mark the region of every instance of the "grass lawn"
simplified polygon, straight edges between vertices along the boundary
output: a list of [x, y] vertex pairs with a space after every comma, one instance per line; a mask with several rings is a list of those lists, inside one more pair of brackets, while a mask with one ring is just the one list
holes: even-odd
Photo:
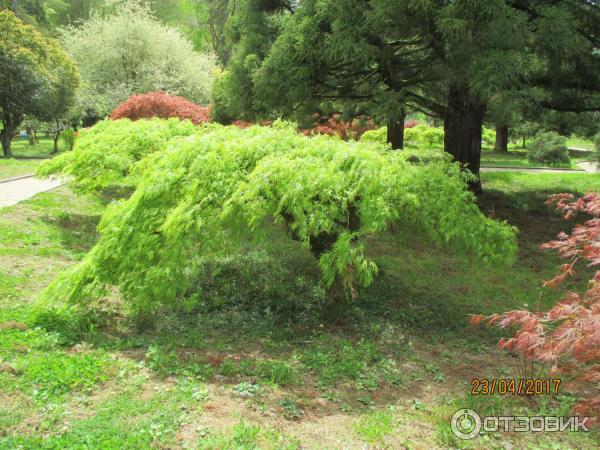
[[0, 180], [26, 175], [34, 174], [37, 168], [42, 162], [42, 160], [28, 160], [14, 159], [12, 158], [8, 159], [4, 159], [0, 158]]
[[[50, 138], [39, 138], [37, 143], [34, 145], [29, 145], [28, 140], [21, 138], [17, 138], [12, 141], [11, 148], [12, 152], [15, 157], [44, 158], [52, 156], [53, 146], [53, 140]], [[64, 145], [61, 140], [58, 141], [58, 148], [59, 152], [64, 149]]]
[[[53, 148], [53, 142], [51, 138], [40, 138], [37, 144], [33, 145], [29, 145], [27, 139], [18, 138], [13, 140], [11, 148], [15, 158], [4, 158], [0, 157], [0, 180], [25, 175], [34, 174], [38, 165], [42, 163], [43, 159], [51, 157]], [[59, 152], [64, 150], [64, 145], [59, 139]]]
[[594, 145], [592, 141], [588, 139], [579, 137], [575, 135], [572, 135], [567, 141], [567, 146], [570, 147], [578, 148], [587, 149], [591, 150], [594, 149]]
[[527, 151], [524, 149], [515, 147], [511, 148], [509, 146], [509, 150], [507, 153], [499, 152], [495, 152], [491, 149], [482, 149], [481, 162], [482, 167], [488, 166], [503, 167], [552, 167], [570, 169], [576, 168], [576, 163], [587, 159], [583, 157], [571, 157], [571, 165], [563, 166], [551, 166], [536, 162], [530, 162], [527, 158]]
[[[485, 173], [482, 207], [487, 214], [519, 227], [520, 257], [514, 268], [494, 268], [430, 245], [410, 230], [399, 230], [374, 240], [371, 251], [381, 269], [376, 283], [362, 292], [340, 323], [322, 324], [317, 313], [318, 272], [310, 255], [273, 225], [264, 225], [269, 238], [262, 244], [253, 243], [232, 258], [208, 262], [197, 282], [209, 296], [198, 312], [158, 314], [153, 327], [141, 329], [127, 317], [116, 292], [88, 310], [39, 303], [36, 296], [61, 271], [77, 263], [97, 239], [96, 226], [104, 209], [115, 195], [92, 199], [75, 195], [65, 186], [0, 211], [0, 449], [101, 448], [114, 449], [175, 448], [249, 449], [342, 448], [525, 448], [596, 449], [600, 444], [598, 433], [491, 433], [461, 442], [450, 432], [449, 419], [455, 411], [468, 406], [483, 415], [566, 415], [577, 397], [568, 391], [530, 399], [470, 396], [470, 380], [477, 377], [518, 377], [513, 359], [496, 350], [499, 331], [469, 328], [467, 321], [470, 313], [488, 313], [537, 304], [546, 309], [561, 293], [540, 290], [541, 282], [552, 277], [560, 262], [556, 256], [543, 253], [537, 246], [572, 226], [542, 204], [548, 192], [600, 190], [600, 175]], [[582, 288], [589, 273], [584, 272], [567, 287]]]

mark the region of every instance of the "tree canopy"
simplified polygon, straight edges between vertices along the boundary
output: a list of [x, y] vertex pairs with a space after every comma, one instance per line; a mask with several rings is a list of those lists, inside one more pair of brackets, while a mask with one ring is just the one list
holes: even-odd
[[82, 87], [80, 95], [80, 107], [86, 114], [104, 117], [117, 105], [133, 94], [160, 91], [182, 96], [198, 104], [206, 104], [209, 99], [214, 71], [214, 57], [210, 54], [200, 54], [195, 51], [191, 43], [181, 32], [158, 21], [147, 7], [136, 2], [126, 2], [116, 7], [115, 13], [104, 17], [93, 17], [79, 26], [71, 26], [62, 33], [62, 41], [66, 49], [79, 65], [82, 78]]
[[5, 156], [11, 156], [11, 139], [26, 114], [44, 120], [53, 119], [64, 115], [73, 102], [79, 79], [77, 69], [74, 63], [54, 40], [46, 38], [31, 26], [23, 23], [11, 11], [0, 11], [0, 120], [3, 126], [0, 136]]
[[[231, 74], [240, 65], [250, 74], [252, 100], [246, 102], [283, 115], [302, 115], [330, 101], [335, 109], [367, 108], [374, 115], [384, 116], [389, 125], [402, 125], [404, 108], [408, 106], [443, 119], [445, 126], [445, 149], [462, 165], [478, 175], [481, 149], [481, 126], [487, 109], [501, 98], [523, 98], [547, 108], [578, 111], [600, 108], [600, 58], [597, 48], [600, 13], [595, 2], [572, 0], [561, 2], [548, 1], [458, 0], [453, 2], [428, 0], [400, 2], [361, 0], [322, 1], [308, 0], [294, 5], [280, 22], [279, 32], [272, 47], [263, 45], [264, 62], [259, 53], [248, 54], [243, 64], [230, 67]], [[266, 35], [254, 30], [257, 18], [248, 19], [244, 28], [248, 36]], [[256, 8], [255, 14], [266, 20], [273, 15]]]

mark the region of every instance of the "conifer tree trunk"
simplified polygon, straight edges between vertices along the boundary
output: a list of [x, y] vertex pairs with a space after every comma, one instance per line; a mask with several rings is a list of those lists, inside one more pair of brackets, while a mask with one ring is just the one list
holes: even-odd
[[496, 124], [496, 137], [494, 149], [495, 152], [504, 152], [504, 153], [508, 152], [509, 128], [508, 126], [504, 125], [500, 125]]
[[452, 86], [449, 90], [447, 107], [444, 119], [444, 149], [453, 156], [454, 160], [459, 162], [463, 168], [470, 170], [478, 179], [470, 183], [471, 189], [477, 194], [481, 193], [481, 183], [479, 179], [483, 119], [485, 110], [485, 106], [481, 100], [471, 95], [466, 86]]
[[404, 110], [400, 117], [393, 119], [389, 119], [387, 125], [387, 141], [391, 146], [393, 150], [399, 149], [403, 149], [404, 145], [404, 125], [405, 115]]

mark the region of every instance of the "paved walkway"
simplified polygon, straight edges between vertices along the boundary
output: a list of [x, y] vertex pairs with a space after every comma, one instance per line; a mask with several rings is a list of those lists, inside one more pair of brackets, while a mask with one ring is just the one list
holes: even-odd
[[4, 182], [0, 182], [0, 207], [10, 206], [29, 198], [39, 193], [51, 190], [65, 183], [58, 178], [44, 179], [39, 179], [32, 176]]
[[584, 161], [577, 163], [577, 169], [544, 168], [518, 167], [482, 166], [481, 165], [480, 172], [514, 172], [543, 173], [576, 173], [580, 174], [587, 173], [599, 173], [599, 168], [595, 162]]
[[521, 168], [513, 167], [489, 167], [481, 166], [480, 172], [506, 172], [529, 173], [552, 173], [556, 174], [565, 173], [569, 174], [571, 173], [584, 174], [588, 172], [581, 170], [574, 170], [566, 169], [560, 170], [548, 168], [535, 168], [519, 167]]

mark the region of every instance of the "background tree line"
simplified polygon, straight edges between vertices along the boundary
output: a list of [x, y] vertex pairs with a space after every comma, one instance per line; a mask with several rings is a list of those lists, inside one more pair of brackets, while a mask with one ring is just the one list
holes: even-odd
[[509, 139], [525, 135], [531, 122], [566, 134], [575, 130], [590, 135], [596, 132], [600, 102], [600, 8], [597, 1], [587, 0], [511, 0], [418, 0], [403, 2], [383, 0], [164, 0], [115, 1], [97, 0], [2, 0], [22, 21], [33, 25], [46, 37], [59, 38], [81, 73], [81, 85], [71, 110], [81, 123], [92, 124], [132, 93], [162, 90], [184, 96], [198, 103], [212, 103], [212, 119], [226, 124], [236, 120], [253, 121], [286, 117], [307, 125], [318, 115], [340, 114], [343, 118], [368, 117], [387, 127], [388, 139], [393, 148], [403, 148], [403, 124], [408, 114], [420, 113], [444, 125], [444, 149], [477, 176], [480, 164], [482, 123], [496, 125], [496, 150], [506, 151]]

